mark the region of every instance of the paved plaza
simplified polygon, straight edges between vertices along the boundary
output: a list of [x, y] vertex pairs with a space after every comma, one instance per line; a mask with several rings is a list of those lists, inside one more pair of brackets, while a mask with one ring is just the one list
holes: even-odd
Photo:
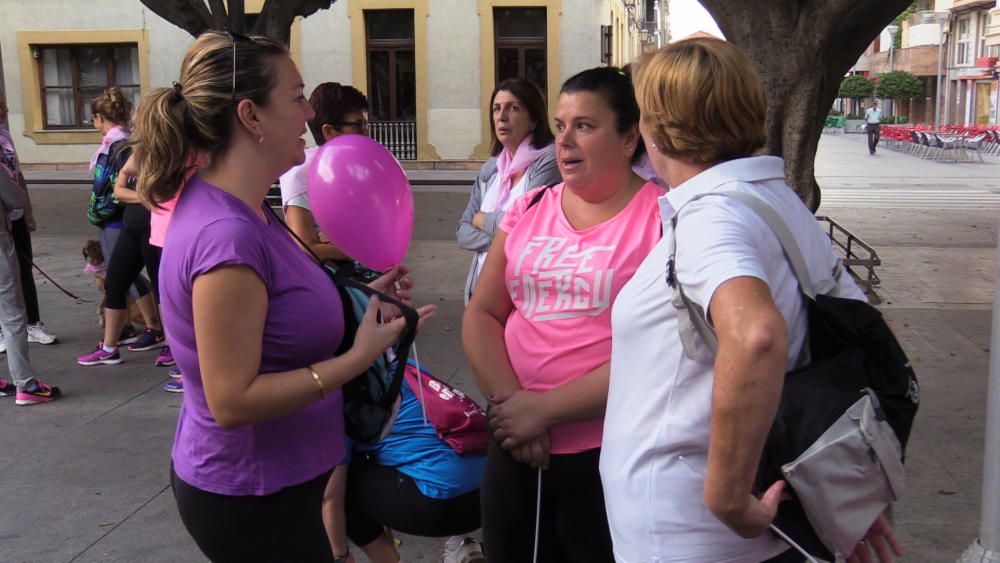
[[[907, 454], [907, 490], [895, 513], [909, 562], [953, 562], [978, 534], [986, 387], [1000, 197], [1000, 160], [969, 164], [929, 162], [885, 149], [870, 157], [861, 135], [826, 135], [821, 142], [816, 170], [825, 194], [820, 212], [833, 218], [875, 247], [882, 260], [880, 306], [898, 333], [921, 378], [923, 402]], [[49, 405], [16, 409], [11, 400], [0, 405], [0, 562], [122, 561], [127, 562], [205, 561], [180, 524], [168, 484], [169, 453], [181, 397], [161, 391], [168, 370], [152, 366], [155, 353], [126, 353], [123, 366], [77, 367], [74, 356], [90, 350], [100, 337], [95, 306], [99, 296], [90, 276], [83, 272], [82, 246], [97, 234], [84, 215], [89, 187], [82, 184], [32, 184], [39, 230], [33, 237], [37, 265], [87, 302], [75, 302], [38, 277], [43, 321], [61, 338], [56, 346], [31, 345], [31, 359], [44, 379], [63, 388], [66, 398]], [[417, 221], [408, 260], [418, 284], [417, 301], [437, 303], [440, 314], [419, 336], [420, 358], [437, 374], [476, 395], [471, 373], [460, 348], [462, 290], [470, 256], [454, 243], [455, 224], [467, 200], [468, 186], [454, 185], [475, 175], [468, 171], [414, 171], [421, 181], [415, 189]], [[401, 549], [405, 561], [439, 561], [443, 540], [404, 537]], [[33, 172], [28, 179], [70, 181], [82, 174]]]

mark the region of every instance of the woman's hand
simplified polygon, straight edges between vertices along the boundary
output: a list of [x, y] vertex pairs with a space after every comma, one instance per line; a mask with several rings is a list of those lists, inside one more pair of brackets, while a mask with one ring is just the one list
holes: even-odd
[[742, 538], [757, 538], [767, 530], [777, 515], [778, 505], [783, 501], [791, 498], [791, 494], [784, 490], [786, 485], [786, 481], [777, 481], [768, 488], [760, 498], [750, 495], [741, 506], [726, 507], [722, 509], [718, 507], [708, 506], [717, 518]]
[[893, 554], [897, 557], [902, 556], [903, 552], [902, 547], [895, 535], [892, 527], [883, 514], [879, 516], [848, 558], [846, 563], [874, 563], [873, 552], [880, 563], [890, 563], [894, 561]]
[[549, 436], [547, 431], [543, 431], [541, 434], [529, 441], [510, 450], [511, 455], [517, 461], [528, 464], [535, 468], [546, 470], [549, 464], [550, 448], [550, 443]]
[[471, 223], [476, 229], [483, 230], [485, 219], [485, 213], [481, 212], [476, 212], [473, 216]]
[[[398, 300], [411, 307], [413, 306], [412, 297], [413, 279], [407, 276], [411, 269], [407, 265], [400, 264], [385, 272], [381, 277], [370, 283], [369, 287]], [[400, 315], [399, 311], [393, 306], [385, 304], [382, 313], [384, 319], [391, 319]]]
[[[381, 302], [377, 297], [373, 297], [369, 302], [364, 316], [356, 334], [354, 344], [349, 353], [355, 354], [360, 362], [365, 366], [369, 366], [383, 353], [398, 340], [406, 326], [405, 318], [401, 316], [389, 322], [379, 323], [377, 319], [377, 315]], [[430, 305], [416, 309], [419, 317], [418, 328], [436, 314], [436, 306]]]
[[495, 438], [503, 448], [510, 450], [529, 442], [545, 432], [550, 424], [547, 408], [542, 393], [520, 390], [512, 393], [498, 393], [489, 398], [491, 405], [489, 422]]

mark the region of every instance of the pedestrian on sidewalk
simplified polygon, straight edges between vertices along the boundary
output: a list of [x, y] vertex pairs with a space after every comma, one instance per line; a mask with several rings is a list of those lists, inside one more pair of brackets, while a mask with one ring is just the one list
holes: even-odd
[[[269, 38], [206, 31], [186, 50], [178, 83], [146, 93], [135, 117], [137, 188], [142, 199], [157, 205], [174, 199], [195, 153], [209, 154], [209, 164], [185, 184], [170, 221], [160, 267], [164, 323], [186, 384], [172, 454], [171, 482], [182, 521], [202, 552], [212, 561], [335, 561], [322, 520], [322, 496], [334, 466], [344, 459], [346, 439], [340, 387], [358, 375], [397, 340], [406, 324], [402, 318], [376, 323], [378, 300], [373, 298], [348, 352], [334, 356], [345, 330], [343, 304], [326, 274], [296, 243], [264, 201], [274, 179], [305, 159], [302, 135], [313, 112], [303, 93], [302, 78], [284, 45]], [[394, 282], [402, 284], [401, 298], [409, 299], [411, 283], [397, 267], [380, 280], [379, 291], [394, 293]], [[418, 309], [423, 320], [433, 315], [434, 306]]]
[[[132, 105], [119, 89], [113, 88], [91, 102], [94, 127], [103, 134], [102, 143], [91, 158], [90, 169], [93, 174], [93, 185], [88, 204], [87, 212], [88, 220], [99, 229], [99, 240], [106, 265], [110, 269], [112, 256], [123, 231], [125, 206], [115, 198], [114, 190], [121, 170], [131, 153], [127, 143], [130, 133], [128, 126], [131, 118]], [[154, 300], [147, 281], [138, 277], [128, 290], [141, 312], [146, 329], [157, 329], [157, 315]], [[129, 321], [120, 325], [124, 327], [115, 339], [118, 345], [132, 344], [139, 340], [139, 335]], [[105, 356], [111, 356], [115, 350], [106, 351]], [[105, 318], [108, 312], [105, 308]]]
[[555, 144], [562, 183], [530, 191], [516, 200], [501, 220], [477, 286], [463, 317], [462, 344], [481, 391], [489, 400], [492, 431], [481, 490], [484, 549], [492, 562], [527, 562], [537, 547], [539, 561], [614, 562], [598, 469], [611, 349], [611, 315], [617, 295], [662, 235], [656, 200], [663, 190], [633, 173], [632, 166], [645, 150], [638, 129], [639, 113], [628, 74], [616, 68], [600, 67], [578, 73], [562, 84], [555, 116]]
[[[623, 561], [667, 561], [800, 562], [804, 559], [768, 530], [781, 499], [784, 482], [766, 483], [767, 491], [755, 496], [754, 483], [765, 440], [776, 414], [786, 370], [795, 367], [807, 337], [807, 309], [797, 279], [774, 233], [749, 207], [726, 197], [697, 197], [717, 191], [739, 192], [773, 209], [788, 225], [810, 271], [833, 286], [830, 295], [864, 301], [864, 295], [849, 275], [835, 275], [840, 262], [821, 226], [785, 180], [783, 160], [772, 156], [755, 156], [765, 144], [765, 89], [749, 58], [731, 43], [713, 38], [695, 38], [671, 44], [652, 54], [637, 70], [636, 93], [642, 113], [642, 130], [656, 172], [673, 188], [659, 201], [662, 220], [668, 230], [620, 293], [613, 311], [613, 347], [600, 469], [616, 556]], [[853, 562], [879, 560], [888, 563], [900, 549], [886, 521], [881, 516], [847, 560]], [[690, 311], [710, 321], [719, 343], [715, 353], [702, 332], [680, 330]], [[690, 302], [686, 311], [673, 303]]]
[[26, 406], [53, 401], [61, 397], [61, 391], [58, 387], [47, 385], [37, 379], [28, 357], [28, 338], [25, 309], [19, 275], [18, 260], [11, 231], [10, 213], [18, 211], [24, 212], [28, 205], [26, 192], [14, 177], [5, 172], [5, 167], [0, 173], [0, 327], [6, 336], [7, 360], [12, 382], [0, 377], [0, 397], [15, 395], [16, 405]]
[[876, 148], [880, 139], [880, 128], [883, 114], [881, 110], [878, 106], [878, 100], [873, 100], [870, 108], [866, 109], [865, 118], [866, 123], [865, 128], [867, 134], [869, 151], [872, 156], [876, 153]]
[[561, 179], [556, 161], [554, 139], [544, 98], [536, 85], [527, 79], [515, 78], [504, 81], [496, 87], [491, 97], [491, 158], [484, 163], [474, 183], [468, 204], [458, 224], [457, 235], [459, 246], [474, 253], [466, 283], [464, 299], [468, 304], [500, 221], [516, 199], [535, 188], [556, 185]]
[[[104, 337], [95, 350], [78, 358], [78, 363], [84, 366], [103, 365], [115, 365], [123, 362], [119, 348], [119, 334], [129, 324], [127, 296], [129, 284], [140, 278], [144, 268], [150, 281], [154, 302], [159, 305], [158, 275], [161, 251], [161, 247], [152, 243], [155, 239], [152, 231], [153, 213], [140, 199], [134, 188], [134, 179], [137, 174], [131, 154], [117, 177], [114, 190], [115, 199], [125, 205], [122, 232], [108, 265], [105, 281], [105, 316]], [[174, 361], [162, 329], [154, 326], [148, 328], [127, 348], [132, 352], [159, 350], [153, 365], [161, 367], [174, 366]], [[166, 225], [161, 221], [164, 210], [157, 209], [157, 238], [163, 235], [161, 231]]]
[[[40, 311], [37, 292], [32, 269], [33, 256], [30, 233], [36, 230], [36, 224], [26, 182], [21, 171], [19, 159], [9, 130], [3, 126], [7, 119], [8, 109], [4, 90], [0, 90], [0, 168], [18, 184], [25, 193], [26, 205], [25, 209], [12, 211], [8, 218], [11, 222], [11, 233], [18, 258], [22, 292], [26, 304], [28, 341], [41, 344], [54, 344], [58, 338], [49, 331], [40, 318]], [[0, 354], [6, 349], [2, 332], [0, 332]]]

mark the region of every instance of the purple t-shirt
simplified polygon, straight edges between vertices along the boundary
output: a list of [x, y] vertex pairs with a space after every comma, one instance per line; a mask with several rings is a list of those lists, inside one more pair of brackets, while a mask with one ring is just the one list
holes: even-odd
[[159, 267], [163, 319], [173, 355], [184, 376], [185, 391], [172, 453], [174, 468], [181, 480], [204, 491], [227, 495], [265, 495], [315, 478], [343, 460], [346, 450], [340, 389], [330, 392], [327, 397], [290, 416], [226, 430], [217, 423], [207, 405], [197, 354], [192, 307], [192, 290], [195, 278], [218, 267], [244, 265], [255, 271], [268, 289], [268, 310], [264, 329], [260, 373], [265, 374], [301, 368], [332, 357], [344, 334], [342, 302], [330, 281], [273, 217], [268, 225], [242, 201], [196, 177], [187, 184], [173, 215]]

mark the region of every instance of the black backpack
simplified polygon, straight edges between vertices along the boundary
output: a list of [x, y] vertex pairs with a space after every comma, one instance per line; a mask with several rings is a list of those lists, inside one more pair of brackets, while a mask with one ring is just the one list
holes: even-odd
[[339, 356], [345, 353], [353, 346], [356, 334], [371, 298], [377, 296], [381, 302], [394, 305], [400, 309], [406, 321], [406, 328], [399, 340], [389, 352], [384, 353], [367, 369], [342, 387], [346, 434], [353, 440], [363, 443], [378, 443], [391, 431], [400, 403], [400, 393], [409, 351], [414, 341], [419, 317], [415, 310], [396, 299], [382, 293], [355, 279], [359, 275], [349, 265], [341, 266], [330, 260], [322, 261], [272, 210], [272, 214], [301, 245], [314, 257], [333, 284], [341, 299], [344, 309], [344, 335], [340, 346], [335, 355]]
[[[876, 415], [891, 426], [904, 451], [919, 404], [919, 385], [909, 361], [881, 313], [867, 302], [826, 295], [840, 275], [846, 275], [839, 263], [830, 287], [820, 289], [814, 283], [791, 232], [778, 213], [763, 200], [742, 192], [711, 192], [692, 199], [713, 195], [726, 197], [740, 202], [752, 210], [768, 225], [779, 240], [797, 278], [806, 302], [808, 321], [808, 336], [797, 368], [786, 374], [777, 414], [767, 437], [755, 481], [756, 493], [762, 493], [773, 483], [784, 478], [781, 467], [799, 457], [869, 389], [873, 390], [880, 405]], [[667, 267], [667, 283], [676, 289], [674, 304], [678, 311], [682, 340], [687, 350], [695, 333], [700, 335], [714, 355], [718, 342], [699, 305], [687, 299], [674, 274], [675, 251], [671, 251]], [[812, 528], [800, 503], [794, 499], [781, 503], [774, 524], [813, 556], [833, 561], [833, 556]], [[680, 214], [678, 210], [673, 221], [674, 230]]]

